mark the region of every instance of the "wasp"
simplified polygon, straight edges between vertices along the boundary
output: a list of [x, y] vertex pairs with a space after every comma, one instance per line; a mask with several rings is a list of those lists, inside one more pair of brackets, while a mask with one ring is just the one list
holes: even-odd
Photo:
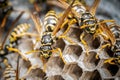
[[[30, 27], [30, 24], [25, 23], [23, 24], [18, 25], [14, 30], [13, 28], [13, 30], [10, 34], [11, 29], [6, 36], [6, 37], [3, 42], [0, 48], [0, 56], [4, 56], [8, 54], [10, 52], [16, 52], [20, 54], [22, 56], [24, 60], [28, 60], [27, 59], [16, 47], [18, 45], [18, 41], [21, 37], [23, 35], [32, 35], [28, 33], [24, 33], [27, 32]], [[8, 36], [10, 32], [9, 40], [9, 44], [5, 44], [6, 41], [8, 37]], [[33, 35], [34, 35], [34, 34], [33, 33]]]
[[[16, 23], [20, 18], [23, 14], [25, 12], [21, 12], [19, 16], [13, 21], [15, 22], [12, 22], [12, 23], [9, 30], [8, 31], [3, 40], [1, 39], [0, 50], [0, 56], [4, 56], [4, 55], [8, 54], [8, 50], [7, 47], [13, 46], [11, 44], [7, 45], [5, 45], [6, 42], [10, 33], [14, 27], [14, 26]], [[3, 33], [5, 32], [1, 31], [4, 29], [1, 29], [0, 32], [2, 32], [0, 36], [2, 38], [3, 37]]]
[[[52, 46], [56, 41], [57, 40], [63, 38], [69, 41], [70, 42], [72, 42], [72, 40], [68, 38], [68, 37], [61, 34], [61, 35], [57, 37], [54, 33], [56, 33], [57, 28], [61, 27], [67, 15], [71, 9], [71, 7], [74, 2], [74, 0], [71, 5], [67, 8], [60, 19], [58, 21], [58, 18], [55, 12], [55, 11], [52, 10], [48, 11], [48, 12], [45, 16], [44, 21], [43, 25], [44, 23], [45, 30], [46, 31], [42, 32], [43, 29], [42, 28], [41, 22], [39, 22], [39, 17], [36, 16], [32, 14], [31, 16], [36, 28], [38, 33], [39, 33], [39, 36], [37, 40], [35, 41], [38, 42], [39, 40], [41, 45], [40, 48], [32, 51], [26, 52], [26, 54], [34, 53], [35, 52], [39, 52], [40, 58], [47, 60], [49, 59], [54, 52], [59, 52], [59, 54], [62, 59], [64, 63], [66, 63], [63, 58], [61, 49], [59, 48], [55, 48]], [[28, 69], [27, 74], [29, 74], [29, 73], [33, 68], [34, 70], [34, 66], [32, 66]], [[46, 66], [44, 65], [44, 70]], [[44, 64], [44, 60], [43, 63]]]
[[[105, 63], [116, 64], [120, 65], [120, 26], [115, 24], [116, 23], [112, 24], [109, 26], [109, 29], [106, 29], [110, 31], [108, 32], [111, 32], [111, 36], [113, 36], [112, 39], [114, 39], [114, 42], [110, 42], [102, 46], [104, 48], [108, 46], [112, 48], [111, 49], [114, 55], [113, 56], [113, 57], [106, 60], [105, 59]], [[104, 25], [108, 27], [106, 23], [105, 25], [104, 23]]]
[[3, 78], [6, 80], [26, 80], [24, 79], [19, 79], [19, 60], [20, 56], [18, 56], [17, 61], [16, 71], [9, 62], [7, 57], [4, 57], [3, 62], [5, 66], [5, 70], [3, 72]]
[[2, 19], [0, 24], [1, 24], [0, 26], [2, 29], [5, 25], [8, 17], [13, 10], [13, 7], [11, 6], [9, 1], [7, 0], [0, 0], [0, 15], [3, 15], [3, 19]]
[[[91, 8], [87, 8], [83, 5], [81, 4], [83, 3], [81, 3], [77, 0], [76, 1], [73, 5], [72, 8], [71, 13], [75, 18], [73, 23], [76, 22], [78, 23], [79, 28], [83, 30], [83, 32], [80, 36], [80, 38], [81, 42], [85, 45], [87, 53], [87, 55], [89, 55], [88, 51], [89, 51], [88, 45], [85, 40], [82, 39], [84, 38], [86, 33], [93, 35], [94, 38], [99, 34], [103, 36], [104, 37], [109, 36], [108, 33], [104, 34], [104, 26], [103, 28], [102, 23], [110, 22], [114, 22], [114, 20], [102, 20], [104, 21], [98, 20], [95, 16], [96, 10], [100, 1], [101, 0], [95, 0]], [[65, 6], [61, 6], [60, 4], [60, 8], [61, 7], [64, 9], [66, 9], [64, 8], [70, 5], [64, 1], [60, 0], [58, 0], [62, 5], [66, 5]]]

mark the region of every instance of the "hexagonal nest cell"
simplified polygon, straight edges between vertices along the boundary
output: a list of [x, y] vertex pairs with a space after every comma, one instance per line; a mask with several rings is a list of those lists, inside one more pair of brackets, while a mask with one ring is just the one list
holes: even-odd
[[[58, 39], [52, 46], [53, 50], [52, 54], [49, 59], [43, 59], [43, 56], [37, 56], [40, 55], [40, 47], [44, 45], [39, 41], [42, 36], [38, 34], [35, 26], [36, 26], [30, 18], [30, 16], [28, 10], [34, 14], [39, 15], [42, 28], [41, 32], [45, 31], [44, 20], [45, 14], [50, 10], [54, 10], [59, 18], [58, 23], [60, 22], [61, 12], [65, 12], [65, 10], [60, 8], [60, 7], [59, 3], [55, 3], [55, 1], [59, 1], [57, 0], [10, 0], [10, 2], [14, 5], [12, 5], [15, 10], [23, 10], [26, 12], [16, 24], [17, 25], [21, 23], [26, 23], [24, 22], [31, 24], [31, 28], [29, 29], [28, 33], [37, 34], [37, 38], [36, 36], [26, 36], [20, 39], [19, 41], [20, 43], [15, 47], [19, 48], [23, 55], [22, 57], [21, 55], [19, 62], [19, 78], [25, 78], [25, 80], [120, 80], [120, 66], [119, 66], [115, 64], [104, 63], [105, 60], [113, 57], [114, 53], [111, 49], [111, 47], [104, 47], [106, 48], [100, 50], [101, 46], [103, 45], [106, 40], [100, 35], [97, 35], [94, 39], [94, 34], [90, 34], [85, 32], [85, 37], [84, 35], [83, 39], [87, 44], [87, 48], [85, 44], [83, 44], [80, 38], [83, 33], [86, 30], [78, 28], [80, 27], [78, 23], [77, 23], [70, 25], [70, 29], [68, 31], [64, 36], [66, 36], [72, 41], [76, 43], [74, 44], [70, 43], [67, 39], [63, 38]], [[99, 19], [115, 19], [119, 24], [120, 18], [119, 14], [120, 12], [119, 8], [120, 4], [120, 0], [101, 0], [101, 2], [95, 16]], [[11, 24], [12, 20], [15, 20], [15, 17], [17, 17], [16, 11], [10, 15], [7, 23], [4, 30], [2, 31], [0, 30], [0, 37], [1, 39], [5, 37], [5, 35], [9, 29], [8, 23]], [[17, 61], [16, 59], [18, 55], [17, 53], [12, 53], [5, 56], [6, 57], [7, 57], [13, 68], [16, 70]], [[0, 80], [4, 80], [3, 78], [3, 74], [5, 67], [4, 63], [2, 61], [3, 57], [1, 58], [0, 59]], [[56, 35], [54, 35], [58, 37], [67, 30], [68, 26], [68, 24], [66, 24], [64, 28], [60, 28]], [[81, 3], [88, 6], [88, 7], [92, 4], [94, 0], [76, 0], [78, 1], [82, 1]], [[27, 71], [32, 65], [32, 70], [26, 75]], [[30, 52], [28, 51], [32, 49], [31, 54], [26, 54], [26, 51]], [[27, 57], [28, 61], [23, 60], [23, 56], [24, 56]], [[58, 0], [60, 1], [72, 1], [74, 0]], [[58, 49], [59, 47], [60, 51], [55, 51], [55, 49]], [[98, 54], [99, 58], [97, 60], [96, 56]], [[5, 44], [9, 43], [8, 39]], [[1, 6], [0, 9], [0, 14], [2, 14], [1, 11]], [[2, 17], [3, 16], [0, 16], [0, 22]], [[77, 20], [80, 20], [75, 17], [73, 17]], [[48, 2], [54, 2], [51, 4]], [[66, 5], [62, 5], [63, 7]], [[88, 49], [88, 53], [87, 55], [87, 51]], [[59, 54], [60, 52], [61, 50], [61, 54]], [[2, 37], [1, 34], [3, 35]]]

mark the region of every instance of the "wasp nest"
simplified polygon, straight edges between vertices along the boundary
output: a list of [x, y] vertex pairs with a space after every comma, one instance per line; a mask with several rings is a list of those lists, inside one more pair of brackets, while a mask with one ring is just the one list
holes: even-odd
[[[76, 43], [75, 44], [69, 43], [67, 40], [63, 39], [59, 39], [54, 45], [54, 47], [57, 47], [61, 49], [63, 55], [64, 61], [65, 59], [66, 65], [63, 61], [59, 55], [59, 54], [52, 53], [54, 54], [45, 62], [45, 66], [44, 65], [37, 52], [35, 53], [28, 54], [24, 54], [28, 59], [28, 61], [23, 60], [22, 57], [20, 58], [19, 69], [19, 78], [25, 78], [28, 80], [98, 80], [120, 80], [120, 69], [118, 65], [112, 65], [108, 63], [104, 63], [104, 61], [112, 56], [113, 56], [112, 51], [108, 48], [107, 48], [100, 50], [101, 47], [105, 42], [104, 38], [102, 36], [98, 36], [94, 39], [92, 35], [88, 34], [85, 34], [85, 37], [83, 38], [88, 44], [88, 49], [89, 47], [88, 54], [87, 54], [85, 45], [82, 44], [80, 38], [80, 37], [83, 32], [81, 29], [77, 28], [77, 26], [76, 25], [72, 25], [70, 28], [70, 29], [65, 36], [67, 36], [72, 40]], [[17, 48], [22, 52], [20, 53], [25, 53], [29, 51], [33, 50], [36, 38], [35, 37], [31, 37], [25, 36], [20, 39]], [[6, 55], [14, 69], [16, 69], [17, 62], [17, 58], [18, 54], [17, 53], [13, 53], [13, 54]], [[31, 21], [27, 22], [31, 24], [30, 32], [35, 33], [37, 32], [34, 26]], [[33, 67], [35, 67], [29, 72], [31, 73], [27, 74], [28, 69], [32, 66]], [[62, 32], [63, 34], [64, 29], [62, 30], [60, 30], [57, 35], [60, 35]], [[35, 48], [38, 49], [40, 46], [39, 42]], [[99, 57], [97, 59], [96, 56], [98, 53]], [[100, 13], [102, 13], [98, 11], [98, 18]], [[0, 78], [1, 76], [1, 80], [5, 80], [2, 77], [1, 75]], [[41, 19], [43, 18], [43, 14], [42, 13]], [[44, 73], [44, 68], [45, 68], [45, 72]], [[101, 8], [101, 5], [100, 7], [98, 10]], [[103, 13], [104, 15], [104, 10]], [[109, 17], [108, 15], [107, 18]], [[3, 71], [2, 69], [1, 72]], [[103, 1], [102, 3], [104, 3]], [[110, 5], [110, 2], [109, 3]]]

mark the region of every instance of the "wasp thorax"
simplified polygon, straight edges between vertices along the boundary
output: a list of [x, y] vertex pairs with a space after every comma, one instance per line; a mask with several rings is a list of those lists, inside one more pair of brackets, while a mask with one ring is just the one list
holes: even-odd
[[49, 33], [44, 33], [44, 35], [42, 37], [41, 43], [43, 44], [47, 44], [45, 45], [49, 44], [53, 44], [53, 40], [51, 34]]

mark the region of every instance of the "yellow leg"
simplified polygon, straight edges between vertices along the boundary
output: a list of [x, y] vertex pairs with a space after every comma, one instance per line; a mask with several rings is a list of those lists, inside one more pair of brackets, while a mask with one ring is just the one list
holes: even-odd
[[87, 56], [88, 54], [89, 56], [89, 51], [88, 53], [89, 50], [88, 45], [83, 39], [83, 38], [85, 35], [85, 33], [82, 33], [80, 37], [81, 42], [83, 43], [86, 49]]
[[116, 63], [112, 62], [114, 59], [115, 58], [112, 58], [105, 60], [104, 63], [114, 64]]
[[40, 52], [40, 50], [33, 50], [28, 52], [24, 53], [26, 54], [29, 54], [37, 52]]
[[39, 36], [38, 38], [37, 36], [35, 44], [33, 44], [33, 49], [39, 41], [41, 41]]
[[100, 22], [98, 23], [101, 23], [111, 22], [115, 22], [115, 20], [104, 20]]
[[107, 47], [107, 46], [110, 47], [112, 45], [109, 43], [103, 45], [102, 46], [100, 49], [101, 50]]
[[107, 35], [102, 32], [100, 35], [102, 35], [102, 37], [106, 40], [110, 39], [109, 38]]
[[28, 61], [28, 57], [27, 59], [18, 49], [14, 48], [6, 48], [10, 51], [13, 51], [19, 53], [22, 57], [24, 60]]
[[61, 36], [65, 35], [70, 29], [70, 26], [68, 26], [68, 28], [66, 30]]
[[60, 36], [57, 38], [61, 39], [61, 38], [65, 39], [72, 44], [75, 45], [76, 43], [72, 40], [66, 36]]
[[53, 49], [52, 52], [59, 52], [59, 54], [64, 63], [66, 64], [66, 62], [63, 57], [62, 52], [60, 48], [55, 48], [57, 49]]
[[68, 19], [66, 20], [64, 20], [66, 21], [62, 24], [61, 29], [68, 23]]
[[97, 60], [100, 53], [100, 51], [108, 46], [111, 46], [110, 43], [106, 43], [108, 44], [103, 45], [100, 49], [98, 54], [96, 54], [96, 58]]
[[43, 67], [43, 72], [46, 72], [46, 68], [48, 67], [46, 67], [46, 63], [42, 54], [40, 57], [41, 61], [42, 59]]
[[15, 35], [15, 37], [19, 37], [26, 36], [32, 36], [39, 37], [39, 35], [38, 34], [28, 33], [23, 33]]
[[100, 33], [96, 31], [96, 32], [93, 36], [93, 41], [96, 37], [96, 36], [100, 35], [98, 34]]
[[70, 29], [70, 26], [75, 23], [77, 22], [75, 21], [77, 20], [73, 19], [68, 22], [68, 26], [67, 30], [61, 35], [65, 35]]
[[46, 64], [43, 64], [43, 72], [46, 72], [47, 67]]

